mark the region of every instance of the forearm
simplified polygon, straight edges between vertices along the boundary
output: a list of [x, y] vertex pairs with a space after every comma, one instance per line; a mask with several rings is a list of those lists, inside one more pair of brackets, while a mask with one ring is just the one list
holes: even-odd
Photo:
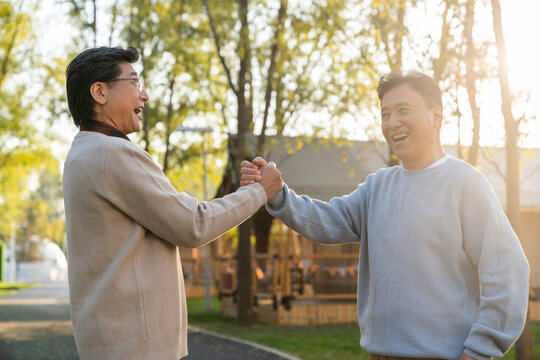
[[270, 214], [278, 218], [289, 227], [314, 242], [325, 244], [340, 244], [360, 241], [352, 221], [348, 201], [343, 199], [334, 199], [329, 203], [324, 202], [312, 199], [306, 196], [298, 196], [290, 189], [285, 184], [283, 190], [270, 200], [266, 206]]
[[208, 202], [201, 202], [186, 216], [182, 216], [179, 225], [182, 229], [177, 231], [182, 232], [184, 236], [173, 238], [173, 242], [181, 246], [193, 248], [202, 246], [213, 240], [231, 229], [239, 225], [255, 213], [266, 202], [266, 195], [263, 188], [258, 184], [254, 184], [247, 187], [242, 187], [237, 191], [222, 198], [212, 200]]

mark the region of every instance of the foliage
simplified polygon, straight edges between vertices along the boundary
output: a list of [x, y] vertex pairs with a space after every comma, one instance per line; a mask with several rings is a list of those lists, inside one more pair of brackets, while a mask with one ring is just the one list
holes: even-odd
[[[245, 1], [246, 6], [237, 1], [206, 1], [209, 10], [205, 9], [201, 1], [186, 0], [180, 1], [119, 0], [105, 4], [93, 1], [69, 0], [70, 16], [81, 32], [73, 34], [87, 46], [97, 39], [108, 39], [110, 44], [134, 45], [141, 53], [141, 73], [145, 77], [150, 96], [144, 115], [144, 129], [136, 138], [160, 163], [165, 171], [180, 174], [181, 150], [199, 141], [199, 137], [180, 137], [173, 134], [177, 125], [211, 125], [215, 130], [214, 136], [225, 132], [238, 133], [239, 122], [237, 94], [241, 81], [245, 82], [242, 93], [247, 111], [245, 127], [253, 134], [360, 138], [380, 140], [375, 86], [380, 76], [390, 69], [420, 68], [440, 79], [445, 96], [446, 119], [448, 123], [454, 123], [471, 112], [459, 106], [458, 93], [464, 89], [466, 75], [472, 71], [465, 66], [465, 29], [467, 0], [446, 0], [435, 6], [421, 0], [403, 0], [299, 2], [260, 0]], [[494, 39], [480, 38], [474, 43], [474, 73], [479, 94], [495, 75], [495, 61], [488, 51]], [[441, 31], [418, 32], [409, 17], [412, 13], [439, 18]], [[477, 11], [488, 11], [486, 2], [476, 2]], [[243, 27], [241, 17], [244, 5], [247, 12], [247, 26]], [[225, 150], [224, 137], [220, 136], [215, 144]], [[207, 12], [213, 17], [214, 33], [211, 28]], [[242, 60], [246, 70], [241, 74]]]
[[182, 190], [201, 200], [210, 200], [215, 193], [223, 172], [225, 156], [223, 148], [214, 144], [210, 144], [209, 152], [207, 155], [207, 199], [203, 198], [203, 170], [202, 147], [202, 143], [193, 143], [186, 148], [180, 144], [174, 147], [170, 156], [175, 162], [168, 170], [167, 175], [174, 187]]
[[[134, 45], [142, 54], [138, 70], [146, 81], [150, 99], [144, 111], [143, 131], [134, 137], [160, 164], [176, 188], [202, 198], [201, 135], [175, 132], [176, 126], [211, 126], [214, 130], [208, 157], [209, 193], [224, 194], [233, 190], [238, 182], [238, 160], [257, 154], [266, 155], [277, 141], [269, 141], [265, 136], [278, 135], [298, 137], [286, 151], [293, 154], [314, 136], [380, 140], [378, 105], [375, 88], [379, 77], [388, 71], [417, 68], [434, 76], [443, 89], [446, 125], [459, 128], [456, 140], [461, 149], [462, 128], [467, 132], [466, 119], [474, 118], [473, 144], [478, 144], [480, 105], [473, 101], [495, 82], [497, 76], [493, 37], [472, 37], [473, 29], [480, 20], [474, 14], [491, 10], [487, 1], [445, 0], [436, 3], [420, 0], [333, 0], [309, 2], [280, 0], [117, 0], [110, 2], [91, 0], [56, 0], [73, 24], [72, 43], [63, 56], [36, 53], [35, 14], [39, 11], [39, 1], [0, 1], [0, 165], [0, 241], [8, 238], [10, 222], [27, 222], [27, 229], [19, 230], [19, 236], [35, 233], [61, 243], [63, 234], [59, 165], [48, 148], [50, 144], [66, 140], [50, 131], [44, 131], [31, 121], [38, 109], [47, 114], [48, 124], [68, 118], [64, 87], [64, 69], [74, 54], [92, 45]], [[509, 95], [518, 124], [534, 118], [527, 91]], [[438, 29], [413, 23], [426, 18], [435, 18]], [[255, 146], [244, 139], [235, 145], [235, 135], [254, 137]], [[465, 92], [469, 100], [471, 110], [459, 103]]]
[[28, 288], [35, 286], [35, 284], [27, 283], [14, 283], [0, 282], [0, 296], [11, 292], [20, 290]]
[[[37, 3], [31, 4], [20, 1], [0, 1], [0, 64], [0, 184], [0, 241], [6, 241], [9, 237], [12, 223], [26, 223], [25, 229], [18, 229], [16, 235], [19, 237], [30, 232], [53, 239], [60, 243], [63, 239], [63, 225], [61, 213], [56, 203], [61, 199], [58, 161], [52, 154], [45, 142], [47, 138], [38, 132], [32, 120], [34, 106], [40, 102], [32, 98], [31, 87], [36, 81], [29, 82], [25, 74], [35, 75], [32, 70], [37, 62], [33, 48], [36, 38], [34, 34], [31, 13], [37, 11]], [[56, 183], [43, 182], [45, 174], [56, 177]], [[37, 187], [38, 192], [31, 190]], [[55, 189], [53, 195], [50, 189]], [[49, 196], [45, 196], [48, 190]]]
[[47, 238], [58, 244], [62, 248], [64, 240], [65, 229], [63, 212], [62, 191], [62, 186], [58, 161], [51, 154], [49, 167], [42, 167], [37, 175], [38, 188], [31, 193], [26, 209], [26, 221], [28, 225], [25, 232], [29, 235], [37, 235], [42, 238]]

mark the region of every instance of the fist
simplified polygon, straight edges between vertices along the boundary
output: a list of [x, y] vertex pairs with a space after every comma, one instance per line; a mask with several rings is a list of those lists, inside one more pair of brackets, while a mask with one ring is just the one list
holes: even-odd
[[283, 181], [281, 177], [281, 172], [276, 167], [275, 163], [272, 162], [268, 163], [262, 157], [257, 157], [251, 162], [243, 160], [242, 162], [240, 186], [250, 185], [256, 181], [262, 185], [266, 193], [268, 199], [270, 199], [278, 193], [283, 187]]
[[249, 161], [245, 160], [241, 162], [241, 169], [240, 174], [241, 172], [240, 186], [244, 186], [247, 185], [252, 184], [257, 181], [257, 182], [261, 180], [261, 172], [258, 166]]

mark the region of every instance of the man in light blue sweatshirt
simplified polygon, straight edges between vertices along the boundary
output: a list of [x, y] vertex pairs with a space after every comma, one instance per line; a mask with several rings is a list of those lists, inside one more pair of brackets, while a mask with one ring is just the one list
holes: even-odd
[[[351, 194], [325, 202], [298, 195], [285, 185], [282, 191], [266, 203], [268, 211], [293, 229], [312, 241], [325, 244], [361, 243], [358, 276], [358, 320], [361, 332], [360, 344], [373, 360], [403, 358], [459, 359], [464, 360], [502, 357], [521, 334], [525, 321], [527, 308], [529, 267], [518, 239], [486, 178], [478, 171], [467, 163], [445, 154], [440, 143], [440, 130], [443, 118], [440, 90], [430, 77], [420, 73], [392, 73], [382, 78], [377, 89], [381, 107], [381, 128], [387, 142], [403, 165], [382, 169], [371, 175]], [[259, 157], [242, 163], [242, 186], [259, 180], [258, 167], [266, 165], [266, 161]]]

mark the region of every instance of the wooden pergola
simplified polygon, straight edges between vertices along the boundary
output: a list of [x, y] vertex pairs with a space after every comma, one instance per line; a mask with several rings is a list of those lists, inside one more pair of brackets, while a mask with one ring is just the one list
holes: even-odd
[[[312, 243], [287, 227], [280, 222], [275, 223], [271, 236], [273, 248], [268, 254], [252, 254], [253, 289], [256, 316], [259, 320], [282, 324], [314, 324], [348, 322], [356, 322], [356, 290], [358, 255], [358, 246], [327, 246]], [[219, 294], [222, 301], [222, 312], [231, 316], [236, 316], [235, 298], [237, 289], [236, 278], [236, 255], [223, 253], [218, 255], [218, 284]]]

